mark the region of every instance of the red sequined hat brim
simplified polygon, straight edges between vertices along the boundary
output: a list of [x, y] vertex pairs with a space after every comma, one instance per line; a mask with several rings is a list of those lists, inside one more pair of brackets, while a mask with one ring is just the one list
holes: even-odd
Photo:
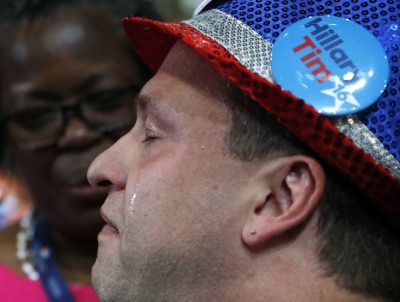
[[335, 167], [357, 186], [362, 193], [378, 207], [389, 221], [400, 230], [400, 206], [398, 192], [400, 192], [400, 182], [393, 177], [386, 168], [379, 164], [368, 154], [361, 149], [349, 138], [339, 131], [331, 120], [319, 114], [316, 110], [288, 92], [284, 91], [278, 86], [257, 74], [250, 71], [245, 67], [223, 47], [212, 39], [193, 28], [183, 23], [171, 22], [162, 22], [136, 17], [128, 17], [123, 20], [123, 24], [134, 49], [142, 59], [155, 72], [160, 66], [171, 48], [178, 39], [190, 47], [213, 66], [217, 70], [249, 95], [271, 114], [275, 117], [277, 121], [310, 147], [314, 152], [331, 165]]

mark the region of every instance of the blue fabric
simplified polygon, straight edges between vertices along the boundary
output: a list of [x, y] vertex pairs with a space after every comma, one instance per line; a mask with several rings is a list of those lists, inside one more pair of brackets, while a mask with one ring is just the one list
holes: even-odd
[[[388, 85], [378, 101], [372, 106], [358, 115], [365, 125], [369, 128], [396, 159], [400, 161], [400, 0], [394, 0], [277, 0], [234, 0], [230, 1], [213, 1], [205, 9], [215, 8], [229, 14], [242, 21], [263, 37], [273, 43], [282, 31], [289, 25], [303, 18], [312, 16], [329, 15], [349, 19], [363, 26], [376, 36], [383, 46], [389, 59], [391, 72]], [[367, 47], [365, 44], [359, 47]]]

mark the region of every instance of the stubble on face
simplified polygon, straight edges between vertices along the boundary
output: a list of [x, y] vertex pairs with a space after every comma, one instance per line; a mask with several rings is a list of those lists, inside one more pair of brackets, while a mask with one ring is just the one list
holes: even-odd
[[[238, 194], [241, 182], [245, 179], [243, 163], [229, 156], [224, 142], [230, 125], [228, 110], [220, 100], [225, 94], [224, 80], [189, 48], [178, 43], [172, 50], [157, 74], [143, 89], [141, 95], [146, 95], [160, 103], [166, 103], [164, 116], [172, 116], [173, 130], [164, 131], [160, 129], [160, 139], [149, 145], [133, 143], [152, 121], [149, 113], [138, 110], [138, 121], [134, 129], [103, 155], [99, 162], [104, 162], [103, 169], [109, 164], [117, 165], [115, 156], [136, 158], [121, 163], [121, 168], [129, 171], [123, 197], [119, 201], [110, 199], [105, 204], [103, 209], [119, 221], [119, 238], [100, 245], [98, 258], [93, 270], [93, 282], [100, 296], [106, 301], [137, 301], [144, 302], [173, 301], [223, 301], [224, 292], [232, 283], [235, 267], [230, 260], [233, 251], [240, 249], [240, 226], [235, 223], [239, 201]], [[136, 198], [134, 210], [130, 211], [132, 196]], [[155, 130], [164, 123], [155, 121]], [[112, 264], [107, 267], [107, 260]]]

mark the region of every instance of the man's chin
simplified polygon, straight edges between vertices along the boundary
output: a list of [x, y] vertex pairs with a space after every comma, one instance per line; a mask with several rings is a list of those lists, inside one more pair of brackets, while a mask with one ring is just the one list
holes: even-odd
[[110, 301], [106, 299], [105, 299], [108, 293], [106, 292], [108, 287], [106, 283], [111, 276], [102, 271], [101, 263], [100, 265], [99, 263], [99, 259], [97, 258], [92, 268], [91, 275], [91, 279], [92, 285], [94, 289], [101, 301]]
[[101, 276], [101, 275], [99, 271], [100, 270], [98, 262], [98, 258], [96, 258], [96, 260], [92, 267], [91, 274], [91, 281], [93, 286], [97, 293], [101, 288], [99, 285], [101, 279], [98, 277]]
[[[97, 295], [101, 301], [108, 302], [122, 302], [127, 300], [126, 291], [121, 288], [122, 279], [117, 276], [115, 276], [112, 269], [110, 271], [110, 262], [102, 261], [98, 256], [92, 268], [91, 277], [92, 285]], [[117, 297], [116, 293], [124, 293], [124, 297]]]

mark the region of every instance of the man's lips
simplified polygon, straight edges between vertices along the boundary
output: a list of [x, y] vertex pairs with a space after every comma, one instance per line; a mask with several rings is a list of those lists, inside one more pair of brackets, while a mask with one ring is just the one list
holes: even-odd
[[101, 216], [106, 223], [106, 224], [103, 228], [99, 234], [100, 235], [107, 235], [118, 234], [118, 231], [114, 224], [112, 222], [104, 212], [101, 208], [100, 212]]

